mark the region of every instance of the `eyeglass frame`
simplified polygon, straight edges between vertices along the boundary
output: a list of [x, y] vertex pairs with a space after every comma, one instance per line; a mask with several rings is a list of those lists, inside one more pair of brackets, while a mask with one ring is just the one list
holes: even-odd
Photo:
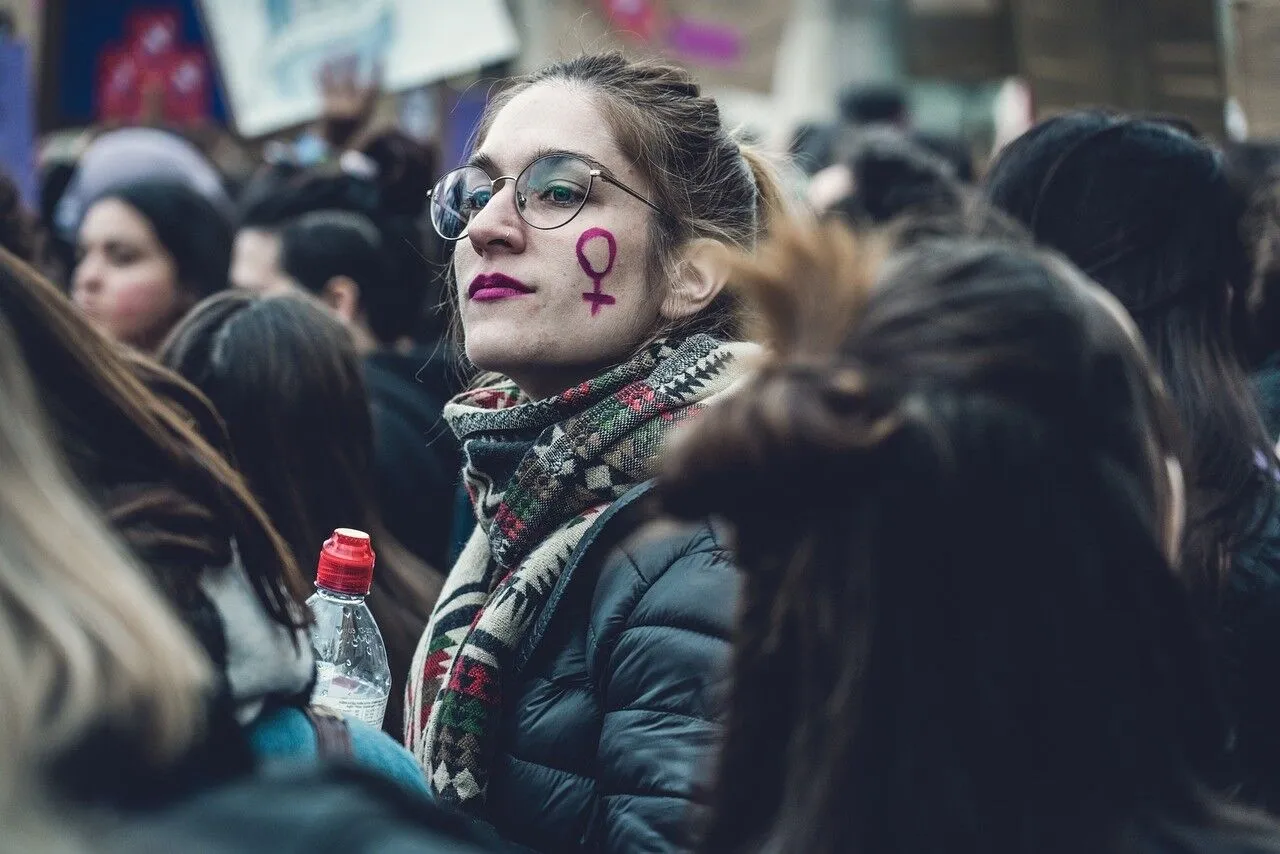
[[[489, 180], [491, 194], [490, 201], [499, 194], [499, 184], [510, 181], [513, 185], [539, 161], [553, 157], [565, 157], [577, 159], [588, 167], [589, 182], [581, 203], [569, 218], [559, 225], [546, 227], [538, 226], [530, 222], [525, 218], [517, 197], [515, 207], [519, 218], [533, 229], [545, 231], [554, 230], [566, 226], [575, 219], [584, 207], [594, 186], [594, 180], [598, 178], [622, 190], [647, 206], [661, 216], [666, 217], [671, 216], [639, 193], [611, 175], [600, 164], [593, 165], [593, 160], [578, 153], [566, 151], [550, 151], [538, 155], [532, 160], [515, 176], [503, 175]], [[473, 163], [457, 167], [444, 174], [427, 193], [428, 203], [432, 203], [436, 191], [450, 174], [467, 169], [478, 169], [488, 177], [488, 173], [479, 165]], [[469, 233], [470, 219], [459, 236], [451, 237], [444, 235], [436, 224], [434, 216], [430, 216], [433, 229], [445, 241], [456, 242], [466, 238]]]

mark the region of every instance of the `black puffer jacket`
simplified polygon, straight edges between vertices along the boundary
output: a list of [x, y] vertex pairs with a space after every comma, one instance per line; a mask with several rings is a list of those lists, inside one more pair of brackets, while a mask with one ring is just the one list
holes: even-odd
[[518, 652], [518, 669], [503, 710], [503, 731], [484, 817], [511, 841], [546, 852], [665, 852], [691, 848], [691, 826], [711, 776], [720, 718], [728, 698], [727, 679], [738, 579], [719, 535], [708, 525], [682, 527], [656, 522], [644, 486], [619, 499], [584, 538], [530, 639]]

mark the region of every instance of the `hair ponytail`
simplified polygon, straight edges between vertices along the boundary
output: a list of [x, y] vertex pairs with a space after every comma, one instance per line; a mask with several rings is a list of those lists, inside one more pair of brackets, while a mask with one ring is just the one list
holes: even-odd
[[[805, 496], [793, 494], [796, 470], [825, 470], [830, 476], [832, 464], [862, 466], [862, 455], [842, 452], [871, 448], [893, 433], [897, 425], [892, 413], [877, 411], [867, 396], [866, 375], [860, 366], [842, 354], [843, 341], [862, 313], [884, 255], [879, 241], [857, 238], [841, 224], [831, 223], [809, 230], [783, 225], [754, 255], [741, 254], [731, 259], [730, 285], [758, 314], [758, 337], [773, 351], [755, 381], [751, 393], [732, 396], [719, 405], [716, 419], [707, 419], [674, 444], [664, 460], [663, 497], [672, 512], [692, 519], [715, 511], [737, 521], [785, 513], [788, 507], [807, 507]], [[839, 474], [828, 478], [833, 483], [843, 482]]]
[[757, 238], [762, 240], [768, 237], [778, 224], [788, 220], [794, 207], [786, 191], [781, 177], [779, 165], [763, 150], [751, 144], [739, 143], [740, 152], [756, 190]]

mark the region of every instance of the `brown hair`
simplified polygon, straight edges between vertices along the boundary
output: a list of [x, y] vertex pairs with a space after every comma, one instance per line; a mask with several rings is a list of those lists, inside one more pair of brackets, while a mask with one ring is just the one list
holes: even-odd
[[274, 619], [285, 625], [304, 625], [305, 613], [300, 606], [310, 591], [287, 548], [237, 471], [219, 451], [227, 446], [220, 420], [202, 394], [184, 380], [113, 341], [94, 328], [55, 287], [9, 253], [0, 251], [0, 311], [10, 319], [61, 447], [71, 467], [116, 530], [184, 613], [189, 608], [201, 569], [231, 562], [233, 541], [260, 602]]
[[[740, 249], [752, 249], [789, 207], [774, 166], [763, 153], [738, 142], [723, 123], [716, 100], [703, 95], [699, 86], [684, 68], [650, 61], [632, 61], [615, 52], [584, 56], [550, 65], [515, 81], [491, 98], [477, 129], [476, 145], [482, 144], [499, 112], [519, 94], [540, 83], [562, 83], [587, 87], [593, 92], [619, 147], [649, 184], [652, 202], [667, 215], [653, 217], [651, 228], [652, 253], [648, 266], [651, 281], [668, 281], [679, 249], [688, 241], [706, 237]], [[699, 316], [681, 327], [731, 337], [740, 336], [732, 293], [726, 290]]]
[[442, 575], [418, 559], [386, 531], [377, 506], [374, 487], [374, 432], [361, 364], [350, 335], [337, 319], [308, 297], [286, 295], [267, 297], [236, 289], [205, 299], [176, 327], [159, 352], [160, 360], [206, 393], [223, 416], [240, 469], [301, 565], [313, 565], [325, 539], [336, 527], [354, 527], [371, 533], [378, 560], [368, 604], [383, 634], [395, 684], [386, 718], [388, 731], [402, 735], [403, 680], [443, 583]]
[[50, 431], [8, 321], [0, 316], [0, 467], [5, 472], [0, 487], [0, 680], [8, 687], [0, 696], [0, 810], [84, 739], [103, 736], [104, 728], [140, 747], [139, 765], [164, 765], [186, 750], [202, 730], [205, 692], [211, 683], [210, 667], [201, 649], [82, 496], [46, 437]]
[[1058, 256], [1000, 242], [932, 238], [881, 264], [882, 251], [833, 226], [782, 236], [739, 265], [734, 278], [762, 309], [772, 353], [746, 387], [701, 417], [668, 453], [658, 489], [668, 508], [688, 519], [714, 514], [728, 521], [744, 580], [727, 728], [704, 851], [974, 852], [1138, 851], [1161, 835], [1221, 831], [1275, 838], [1272, 824], [1226, 811], [1200, 789], [1228, 746], [1228, 729], [1190, 599], [1171, 569], [1164, 534], [1176, 489], [1164, 466], [1177, 443], [1175, 417], [1148, 356], [1099, 291]]

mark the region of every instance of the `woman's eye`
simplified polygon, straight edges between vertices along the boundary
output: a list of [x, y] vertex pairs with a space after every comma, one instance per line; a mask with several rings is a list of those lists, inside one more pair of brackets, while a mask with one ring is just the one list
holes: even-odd
[[139, 258], [139, 254], [134, 250], [123, 247], [110, 247], [107, 252], [107, 258], [110, 263], [116, 266], [126, 266], [135, 263]]
[[483, 209], [490, 199], [491, 194], [489, 190], [478, 190], [468, 194], [465, 198], [465, 208], [472, 213]]
[[558, 205], [570, 205], [578, 203], [582, 198], [582, 191], [575, 186], [563, 184], [551, 184], [540, 195], [543, 201]]

